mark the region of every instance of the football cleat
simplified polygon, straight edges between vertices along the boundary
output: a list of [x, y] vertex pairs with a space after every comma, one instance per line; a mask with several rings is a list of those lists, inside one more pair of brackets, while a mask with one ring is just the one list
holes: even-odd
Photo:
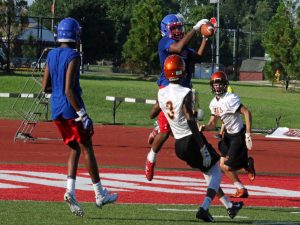
[[70, 211], [77, 216], [81, 216], [81, 218], [84, 214], [84, 212], [82, 208], [78, 202], [77, 201], [75, 196], [68, 192], [66, 192], [64, 196], [64, 199], [69, 206], [70, 207]]
[[210, 214], [208, 209], [206, 210], [205, 210], [201, 207], [200, 207], [196, 215], [196, 218], [200, 219], [206, 222], [214, 222], [214, 219], [211, 214]]
[[145, 174], [148, 181], [151, 181], [153, 179], [154, 173], [155, 162], [152, 163], [147, 159], [145, 167]]
[[248, 160], [248, 167], [247, 169], [248, 173], [248, 177], [250, 181], [254, 181], [255, 179], [256, 174], [254, 166], [254, 159], [251, 157], [249, 157]]
[[159, 127], [160, 126], [156, 125], [149, 135], [148, 139], [148, 143], [150, 146], [153, 142], [155, 138], [159, 132]]
[[119, 194], [115, 193], [110, 194], [106, 188], [104, 188], [102, 193], [101, 195], [97, 195], [96, 198], [96, 206], [100, 208], [105, 205], [110, 203], [114, 203], [117, 199]]
[[229, 197], [236, 198], [248, 198], [248, 193], [247, 189], [243, 188], [241, 189], [237, 189], [236, 193], [233, 195]]
[[232, 202], [232, 207], [227, 209], [227, 212], [230, 218], [233, 219], [238, 213], [241, 208], [242, 210], [242, 208], [244, 204], [243, 202]]

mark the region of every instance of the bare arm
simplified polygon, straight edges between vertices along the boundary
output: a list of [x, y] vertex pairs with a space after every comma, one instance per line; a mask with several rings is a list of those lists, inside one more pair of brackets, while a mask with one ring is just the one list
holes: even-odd
[[183, 106], [182, 107], [184, 115], [187, 120], [188, 125], [191, 130], [194, 137], [200, 149], [201, 148], [202, 148], [204, 144], [204, 143], [199, 132], [197, 123], [193, 115], [192, 104], [192, 92], [189, 92], [185, 98], [183, 102]]
[[197, 53], [198, 53], [199, 56], [202, 56], [204, 52], [207, 41], [207, 38], [203, 37], [199, 48]]
[[150, 118], [151, 119], [155, 119], [153, 118], [157, 117], [161, 110], [157, 101], [156, 102], [153, 106], [149, 114]]
[[81, 109], [78, 103], [78, 101], [76, 97], [76, 94], [74, 89], [75, 83], [76, 74], [78, 70], [79, 66], [79, 60], [80, 59], [76, 58], [69, 63], [66, 74], [65, 87], [65, 93], [68, 100], [72, 106], [75, 110], [77, 113]]
[[174, 53], [180, 53], [182, 51], [183, 47], [187, 45], [190, 41], [196, 32], [193, 28], [192, 30], [187, 33], [181, 40], [170, 45], [169, 50], [169, 52]]
[[244, 106], [243, 105], [240, 109], [240, 113], [244, 115], [245, 119], [246, 129], [246, 133], [251, 133], [252, 123], [252, 115], [250, 111]]
[[52, 91], [51, 79], [49, 71], [48, 64], [46, 64], [42, 81], [42, 90], [46, 93], [51, 93]]
[[219, 118], [213, 115], [211, 115], [209, 122], [205, 125], [201, 125], [199, 129], [200, 131], [209, 130], [215, 130], [218, 119]]

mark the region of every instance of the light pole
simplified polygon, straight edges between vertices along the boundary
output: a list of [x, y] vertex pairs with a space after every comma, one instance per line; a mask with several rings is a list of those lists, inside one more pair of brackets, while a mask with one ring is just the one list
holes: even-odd
[[220, 38], [219, 32], [220, 28], [219, 30], [220, 25], [219, 27], [220, 15], [220, 0], [210, 0], [210, 3], [217, 4], [217, 23], [216, 38], [216, 66], [219, 67], [219, 36]]
[[248, 19], [249, 19], [250, 24], [248, 25], [250, 25], [249, 30], [249, 50], [248, 48], [249, 52], [249, 56], [248, 56], [250, 60], [251, 56], [251, 49], [252, 35], [252, 21], [254, 17], [253, 15], [249, 15]]

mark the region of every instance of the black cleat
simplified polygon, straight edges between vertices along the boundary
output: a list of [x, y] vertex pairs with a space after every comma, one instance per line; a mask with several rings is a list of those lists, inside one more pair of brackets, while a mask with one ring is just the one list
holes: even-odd
[[238, 213], [241, 208], [242, 210], [242, 208], [244, 204], [243, 202], [232, 202], [232, 207], [227, 209], [227, 212], [230, 218], [233, 219]]
[[201, 206], [198, 210], [197, 215], [196, 213], [196, 218], [200, 219], [206, 222], [214, 222], [214, 219], [211, 214], [210, 214], [208, 209], [206, 210], [204, 210]]

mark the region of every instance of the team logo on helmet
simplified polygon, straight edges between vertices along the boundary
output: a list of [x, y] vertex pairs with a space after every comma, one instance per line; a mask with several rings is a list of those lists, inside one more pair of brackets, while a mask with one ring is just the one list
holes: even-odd
[[184, 60], [178, 55], [174, 54], [167, 57], [164, 63], [164, 73], [166, 77], [169, 81], [175, 81], [185, 76], [185, 64]]
[[75, 43], [79, 41], [80, 39], [80, 31], [81, 29], [79, 24], [77, 20], [74, 19], [69, 17], [70, 18], [66, 18], [61, 21], [60, 22], [57, 29], [57, 38], [58, 42], [73, 42]]
[[179, 40], [183, 38], [184, 34], [184, 20], [182, 15], [180, 14], [170, 14], [166, 16], [165, 16], [161, 22], [161, 30], [160, 30], [163, 37], [166, 36], [167, 36], [172, 39], [177, 40]]
[[[226, 75], [223, 71], [215, 71], [217, 72], [213, 73], [210, 79], [210, 84], [212, 92], [216, 95], [221, 95], [227, 92], [227, 87], [229, 84], [229, 82]], [[218, 85], [213, 85], [215, 84], [220, 84]]]

